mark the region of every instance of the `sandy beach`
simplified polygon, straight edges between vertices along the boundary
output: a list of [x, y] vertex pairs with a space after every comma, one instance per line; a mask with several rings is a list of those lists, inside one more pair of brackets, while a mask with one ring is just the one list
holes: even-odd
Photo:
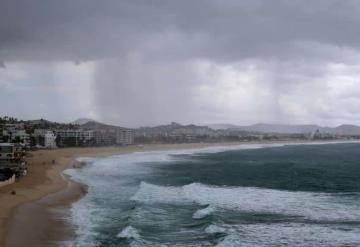
[[[77, 164], [76, 157], [93, 156], [104, 156], [134, 152], [179, 149], [184, 149], [199, 148], [213, 146], [224, 146], [246, 144], [250, 143], [196, 143], [194, 144], [156, 144], [140, 146], [114, 147], [74, 148], [68, 148], [49, 150], [42, 150], [30, 152], [27, 159], [28, 163], [28, 175], [14, 184], [6, 186], [0, 189], [0, 246], [57, 246], [59, 242], [70, 241], [75, 237], [75, 231], [74, 226], [69, 225], [69, 221], [65, 217], [70, 217], [69, 210], [71, 203], [82, 197], [86, 192], [86, 186], [77, 183], [65, 176], [62, 172], [69, 167]], [[290, 143], [285, 141], [277, 142], [278, 143]], [[12, 191], [16, 191], [16, 195], [11, 194]], [[309, 143], [302, 141], [298, 143]], [[36, 227], [33, 226], [36, 221]]]
[[[196, 144], [166, 144], [122, 147], [74, 148], [69, 148], [50, 150], [42, 150], [30, 152], [27, 159], [28, 163], [28, 175], [14, 184], [4, 187], [0, 189], [0, 246], [24, 246], [25, 242], [27, 246], [52, 246], [61, 241], [71, 240], [74, 236], [74, 231], [73, 227], [68, 225], [67, 221], [59, 217], [53, 212], [57, 210], [65, 212], [70, 207], [71, 203], [79, 199], [86, 191], [85, 187], [74, 182], [64, 176], [61, 172], [74, 164], [74, 160], [78, 157], [85, 156], [103, 156], [140, 151], [146, 151], [179, 149], [198, 148], [210, 146], [229, 145], [236, 145], [240, 143], [205, 144], [200, 143]], [[11, 194], [12, 191], [16, 191], [16, 195]], [[36, 221], [36, 227], [33, 226]]]

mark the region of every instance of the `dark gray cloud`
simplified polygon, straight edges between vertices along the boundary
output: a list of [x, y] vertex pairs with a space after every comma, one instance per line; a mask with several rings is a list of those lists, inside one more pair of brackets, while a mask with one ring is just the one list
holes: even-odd
[[79, 60], [88, 60], [122, 56], [135, 51], [141, 52], [152, 58], [174, 59], [201, 58], [221, 61], [240, 60], [246, 57], [282, 57], [293, 58], [304, 53], [308, 56], [312, 54], [325, 56], [305, 46], [302, 42], [312, 45], [319, 43], [341, 47], [359, 48], [360, 37], [356, 31], [360, 20], [359, 4], [355, 1], [321, 0], [312, 2], [276, 0], [234, 1], [203, 0], [193, 1], [144, 1], [135, 0], [127, 1], [109, 0], [105, 1], [87, 0], [40, 1], [36, 0], [5, 0], [0, 3], [0, 56], [3, 60], [32, 59]]
[[[245, 122], [268, 121], [337, 123], [333, 115], [343, 115], [343, 121], [353, 121], [354, 111], [360, 102], [338, 99], [356, 87], [355, 68], [360, 62], [360, 36], [357, 31], [360, 21], [360, 5], [358, 1], [328, 0], [307, 1], [267, 0], [199, 0], [195, 1], [133, 0], [61, 0], [5, 0], [0, 2], [0, 62], [0, 68], [9, 63], [25, 62], [30, 63], [39, 61], [53, 63], [69, 61], [79, 64], [94, 61], [92, 89], [92, 110], [100, 120], [131, 125], [152, 124], [173, 120], [183, 122], [213, 122], [226, 121]], [[331, 64], [341, 64], [348, 69], [333, 68]], [[339, 95], [334, 92], [335, 88], [346, 91]], [[331, 104], [337, 101], [341, 108]], [[332, 115], [332, 108], [337, 110]]]

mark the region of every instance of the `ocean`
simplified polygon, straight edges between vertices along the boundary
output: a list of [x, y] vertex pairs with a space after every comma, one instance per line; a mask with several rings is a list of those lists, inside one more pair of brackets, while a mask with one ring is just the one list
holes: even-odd
[[337, 144], [286, 145], [274, 144], [245, 144], [240, 146], [208, 148], [193, 150], [142, 152], [97, 158], [81, 158], [88, 164], [81, 169], [72, 169], [65, 171], [74, 179], [88, 185], [88, 193], [84, 198], [73, 204], [71, 221], [78, 227], [75, 246], [217, 246], [360, 246], [360, 143], [339, 143]]

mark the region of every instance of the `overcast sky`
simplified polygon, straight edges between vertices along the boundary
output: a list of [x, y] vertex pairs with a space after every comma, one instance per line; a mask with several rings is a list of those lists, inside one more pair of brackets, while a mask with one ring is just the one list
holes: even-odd
[[318, 0], [314, 1], [294, 0], [161, 0], [0, 0], [0, 115], [9, 115], [24, 119], [46, 118], [50, 120], [66, 122], [82, 117], [86, 117], [109, 123], [132, 127], [165, 123], [176, 121], [182, 123], [232, 123], [236, 124], [267, 123], [312, 123], [333, 126], [344, 123], [360, 124], [360, 2], [348, 0]]

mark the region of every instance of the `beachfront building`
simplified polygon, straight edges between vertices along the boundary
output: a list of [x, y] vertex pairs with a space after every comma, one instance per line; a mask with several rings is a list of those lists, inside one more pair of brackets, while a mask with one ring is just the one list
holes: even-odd
[[95, 138], [94, 131], [92, 130], [56, 130], [55, 132], [56, 136], [57, 144], [61, 146], [85, 146], [92, 145], [94, 142]]
[[30, 144], [30, 135], [26, 133], [25, 129], [23, 124], [6, 124], [1, 127], [2, 132], [2, 138], [1, 136], [2, 141], [14, 143], [19, 143], [23, 145], [24, 146], [29, 146]]
[[15, 155], [15, 148], [13, 144], [7, 143], [0, 143], [0, 161], [9, 160], [10, 160], [14, 159]]
[[30, 136], [26, 131], [24, 127], [24, 124], [5, 124], [1, 126], [0, 131], [1, 131], [0, 138], [0, 142], [15, 143], [21, 144], [22, 146], [29, 147], [30, 145]]
[[23, 130], [18, 130], [12, 133], [12, 142], [17, 143], [21, 143], [25, 145], [29, 145], [30, 143], [30, 135], [25, 132], [27, 131]]
[[18, 178], [27, 174], [27, 168], [26, 163], [23, 158], [24, 158], [25, 152], [20, 144], [4, 143], [0, 143], [0, 187], [5, 186], [11, 184], [15, 182], [15, 178]]
[[0, 143], [1, 143], [5, 142], [4, 137], [4, 125], [0, 124]]
[[124, 128], [118, 128], [116, 132], [116, 144], [119, 145], [130, 145], [134, 143], [134, 131], [130, 129]]
[[114, 129], [98, 129], [94, 131], [95, 139], [95, 145], [100, 146], [104, 146], [115, 145], [116, 139], [116, 133]]
[[54, 148], [58, 147], [56, 145], [56, 137], [54, 133], [54, 132], [51, 131], [47, 131], [44, 136], [44, 147], [47, 148]]
[[56, 148], [56, 136], [53, 131], [48, 130], [44, 129], [35, 129], [33, 135], [35, 138], [37, 145], [43, 146], [45, 148]]

